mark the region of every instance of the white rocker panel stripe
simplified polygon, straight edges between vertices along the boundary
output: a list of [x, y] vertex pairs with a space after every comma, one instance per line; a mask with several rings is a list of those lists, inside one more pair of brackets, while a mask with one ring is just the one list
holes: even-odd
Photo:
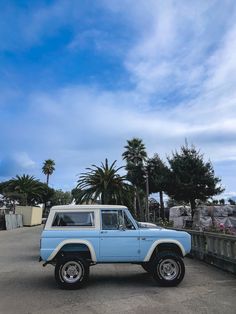
[[144, 260], [144, 262], [148, 262], [150, 260], [151, 256], [157, 245], [161, 244], [162, 243], [172, 243], [176, 244], [180, 248], [183, 255], [184, 257], [186, 254], [185, 250], [183, 246], [179, 241], [170, 239], [161, 239], [156, 241], [155, 241], [150, 248]]
[[69, 244], [83, 244], [87, 245], [90, 251], [91, 257], [93, 262], [95, 262], [97, 261], [95, 251], [92, 244], [88, 241], [86, 240], [72, 239], [68, 239], [70, 240], [65, 240], [63, 241], [56, 247], [47, 260], [47, 261], [51, 261], [56, 255], [64, 245]]

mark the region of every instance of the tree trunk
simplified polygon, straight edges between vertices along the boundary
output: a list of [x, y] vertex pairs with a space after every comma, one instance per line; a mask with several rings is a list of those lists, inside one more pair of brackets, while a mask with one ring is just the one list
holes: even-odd
[[137, 219], [137, 188], [138, 187], [134, 186], [134, 214]]
[[48, 185], [49, 183], [49, 174], [47, 174], [46, 184]]
[[[47, 203], [45, 200], [44, 205], [43, 212], [43, 216], [45, 216], [46, 215]], [[49, 184], [49, 174], [47, 174], [46, 181], [47, 187]]]
[[163, 191], [161, 191], [159, 192], [160, 200], [160, 208], [163, 213], [163, 219], [165, 219], [165, 212], [163, 198]]
[[191, 215], [193, 221], [193, 217], [195, 212], [196, 206], [196, 204], [194, 199], [193, 199], [191, 200], [190, 201], [191, 211]]
[[137, 193], [137, 198], [138, 208], [139, 216], [141, 221], [144, 221], [144, 211], [141, 205], [140, 197], [138, 191]]
[[23, 198], [23, 206], [28, 206], [28, 195], [26, 193], [22, 194], [24, 195]]
[[101, 204], [105, 204], [105, 200], [104, 193], [101, 193]]
[[145, 217], [146, 215], [146, 220], [149, 221], [149, 199], [148, 201], [149, 195], [149, 186], [148, 173], [146, 173], [146, 201], [145, 199], [146, 207], [146, 213]]

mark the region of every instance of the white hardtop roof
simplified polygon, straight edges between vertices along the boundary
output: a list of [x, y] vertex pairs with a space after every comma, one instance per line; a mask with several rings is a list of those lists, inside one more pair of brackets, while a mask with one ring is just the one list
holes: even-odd
[[120, 209], [124, 209], [128, 208], [122, 205], [57, 205], [59, 206], [54, 206], [51, 208], [51, 212], [53, 210], [88, 210], [96, 210], [100, 209], [105, 210]]

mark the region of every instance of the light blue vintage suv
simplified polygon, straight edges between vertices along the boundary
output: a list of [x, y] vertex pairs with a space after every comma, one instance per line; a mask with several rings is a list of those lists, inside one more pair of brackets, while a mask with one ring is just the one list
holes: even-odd
[[90, 266], [100, 263], [129, 263], [141, 265], [146, 271], [152, 275], [159, 285], [166, 286], [176, 286], [182, 281], [185, 271], [183, 257], [190, 252], [191, 246], [191, 238], [189, 234], [185, 232], [165, 229], [152, 224], [137, 222], [126, 207], [115, 205], [67, 205], [65, 206], [56, 206], [51, 208], [47, 222], [41, 236], [40, 255], [40, 260], [44, 260], [44, 266], [48, 264], [55, 265], [55, 278], [60, 287], [66, 289], [76, 289], [81, 287], [88, 279]]

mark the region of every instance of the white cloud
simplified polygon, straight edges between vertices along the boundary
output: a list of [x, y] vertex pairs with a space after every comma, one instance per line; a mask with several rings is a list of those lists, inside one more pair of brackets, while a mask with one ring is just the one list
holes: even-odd
[[[230, 110], [221, 113], [220, 119], [216, 117], [214, 110], [214, 106], [206, 104], [204, 108], [201, 110], [197, 102], [188, 109], [188, 104], [184, 106], [151, 110], [142, 107], [142, 99], [140, 103], [136, 93], [130, 92], [110, 92], [96, 88], [77, 86], [63, 89], [50, 94], [35, 94], [31, 96], [32, 108], [33, 114], [42, 118], [48, 123], [43, 126], [42, 130], [46, 138], [43, 139], [43, 145], [48, 142], [50, 146], [54, 140], [54, 144], [63, 145], [74, 147], [75, 145], [85, 147], [87, 139], [96, 147], [96, 140], [99, 136], [104, 139], [103, 143], [98, 142], [102, 147], [106, 146], [106, 141], [110, 142], [114, 138], [118, 138], [127, 139], [128, 137], [137, 135], [144, 138], [147, 143], [148, 147], [154, 147], [150, 150], [160, 151], [163, 156], [184, 142], [184, 138], [188, 138], [201, 147], [214, 160], [225, 160], [236, 156], [236, 148], [234, 144], [234, 133], [236, 136], [236, 128], [235, 117]], [[159, 143], [159, 148], [155, 143]], [[205, 112], [202, 116], [202, 110]]]
[[21, 168], [26, 169], [30, 169], [35, 167], [36, 165], [36, 163], [31, 159], [27, 153], [23, 152], [18, 152], [20, 153], [14, 154], [14, 159], [18, 164]]
[[17, 174], [27, 173], [36, 169], [36, 162], [32, 160], [26, 152], [18, 152], [16, 153], [8, 154], [4, 156], [4, 157], [0, 159], [0, 178], [8, 178], [16, 175]]
[[[22, 142], [27, 140], [30, 133], [37, 146], [33, 151], [47, 152], [48, 157], [56, 159], [59, 168], [64, 168], [60, 178], [66, 178], [66, 182], [90, 164], [100, 162], [106, 157], [113, 159], [119, 159], [126, 140], [131, 137], [136, 136], [143, 138], [150, 154], [157, 152], [164, 157], [183, 143], [185, 138], [199, 146], [204, 153], [216, 163], [236, 159], [236, 59], [234, 51], [236, 50], [236, 18], [234, 1], [200, 1], [196, 2], [188, 1], [159, 1], [153, 0], [133, 1], [129, 0], [119, 1], [106, 0], [102, 2], [108, 13], [119, 17], [120, 21], [132, 34], [129, 44], [122, 46], [123, 65], [127, 72], [127, 81], [133, 81], [133, 87], [129, 90], [117, 90], [109, 91], [97, 86], [72, 85], [49, 92], [33, 92], [28, 96], [29, 109], [22, 124]], [[80, 11], [74, 2], [61, 1], [61, 2], [31, 14], [29, 30], [23, 29], [30, 43], [44, 35], [52, 18], [54, 22], [50, 31], [54, 31], [68, 21], [68, 15], [74, 28], [78, 22]], [[87, 44], [87, 41], [93, 41], [94, 49], [100, 49], [99, 44], [105, 43], [103, 48], [115, 46], [114, 40], [99, 30], [90, 29], [81, 34], [78, 30], [75, 37], [67, 48], [72, 50]], [[41, 159], [46, 159], [41, 152]]]

